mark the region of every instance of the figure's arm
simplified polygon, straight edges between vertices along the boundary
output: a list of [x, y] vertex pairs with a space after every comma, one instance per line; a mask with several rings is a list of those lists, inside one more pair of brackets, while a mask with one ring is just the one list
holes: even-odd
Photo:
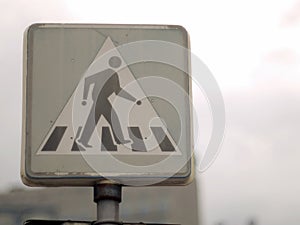
[[116, 89], [115, 91], [116, 95], [117, 95], [130, 101], [135, 102], [137, 99], [129, 93], [120, 87], [120, 85], [117, 73], [115, 74], [116, 78]]
[[95, 75], [87, 77], [86, 76], [84, 83], [83, 98], [83, 100], [87, 100], [90, 87], [91, 84], [94, 83], [94, 77]]
[[95, 82], [94, 79], [95, 81], [95, 75], [87, 77], [86, 76], [84, 83], [83, 97], [82, 104], [84, 107], [87, 103], [87, 100], [90, 87], [91, 84]]
[[118, 96], [122, 97], [131, 101], [134, 102], [137, 100], [136, 98], [124, 90], [122, 88], [121, 90], [118, 94]]

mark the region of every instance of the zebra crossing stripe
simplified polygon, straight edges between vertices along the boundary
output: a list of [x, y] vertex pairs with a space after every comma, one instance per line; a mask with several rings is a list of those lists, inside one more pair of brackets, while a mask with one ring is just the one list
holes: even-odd
[[112, 136], [110, 131], [109, 127], [105, 127], [107, 126], [103, 127], [102, 128], [102, 138], [101, 147], [101, 151], [117, 151], [117, 147], [113, 142]]
[[140, 131], [139, 127], [129, 127], [128, 129], [130, 138], [133, 140], [133, 144], [131, 145], [132, 149], [132, 151], [147, 152], [146, 146], [145, 146], [142, 135]]
[[56, 151], [61, 140], [67, 128], [67, 126], [56, 126], [54, 130], [44, 146], [41, 151]]
[[[46, 151], [51, 152], [57, 151], [58, 147], [64, 136], [67, 126], [57, 126], [49, 137], [47, 141], [43, 147], [41, 151], [46, 152]], [[162, 127], [151, 127], [151, 130], [162, 152], [172, 152], [176, 151], [174, 146], [166, 134]], [[148, 152], [141, 133], [140, 128], [136, 126], [137, 127], [128, 127], [128, 133], [132, 141], [131, 147], [133, 152]], [[113, 136], [109, 126], [102, 127], [101, 145], [100, 150], [104, 152], [105, 151], [115, 152], [118, 151], [118, 146], [114, 142]], [[72, 146], [69, 150], [72, 152], [87, 151], [81, 147], [79, 147], [75, 141], [79, 138], [82, 128], [83, 127], [79, 127], [76, 133], [76, 137], [74, 138]]]
[[82, 129], [82, 126], [80, 126], [77, 131], [76, 136], [74, 139], [73, 144], [71, 150], [72, 151], [86, 151], [82, 148], [79, 148], [76, 142], [77, 138], [78, 139]]
[[[171, 152], [175, 151], [175, 149], [173, 145], [167, 136], [164, 131], [161, 127], [151, 127], [151, 129], [156, 139], [159, 144], [160, 147], [163, 152]], [[162, 138], [163, 136], [163, 140]]]

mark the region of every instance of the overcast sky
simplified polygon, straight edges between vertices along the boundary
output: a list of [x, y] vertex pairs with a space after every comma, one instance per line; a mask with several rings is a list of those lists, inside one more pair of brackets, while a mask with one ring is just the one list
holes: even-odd
[[241, 1], [237, 0], [169, 1], [129, 1], [101, 1], [56, 0], [42, 1], [38, 0], [16, 1], [0, 0], [1, 37], [0, 46], [0, 63], [1, 67], [0, 98], [1, 105], [0, 116], [0, 145], [1, 157], [0, 190], [5, 191], [13, 185], [22, 185], [19, 176], [21, 130], [22, 80], [22, 39], [25, 28], [34, 22], [65, 22], [179, 24], [185, 26], [191, 37], [192, 51], [202, 59], [213, 73], [223, 93], [227, 115], [227, 129], [222, 149], [214, 164], [204, 173], [199, 176], [199, 185], [200, 201], [204, 225], [213, 224], [219, 221], [224, 221], [228, 224], [243, 224], [251, 217], [256, 218], [262, 225], [299, 225], [300, 192], [299, 135], [300, 129], [300, 1], [294, 0], [277, 1], [265, 0]]

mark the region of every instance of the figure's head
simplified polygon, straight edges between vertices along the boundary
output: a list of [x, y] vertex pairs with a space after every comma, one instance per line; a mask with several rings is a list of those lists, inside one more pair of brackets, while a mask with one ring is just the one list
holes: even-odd
[[113, 68], [118, 68], [120, 67], [122, 62], [120, 58], [121, 57], [116, 56], [112, 56], [109, 60], [109, 65]]

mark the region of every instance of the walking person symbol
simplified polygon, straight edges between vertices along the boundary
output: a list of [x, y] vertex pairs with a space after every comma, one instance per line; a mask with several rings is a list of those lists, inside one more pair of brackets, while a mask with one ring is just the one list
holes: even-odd
[[[89, 143], [91, 137], [96, 127], [101, 115], [106, 119], [110, 126], [112, 130], [115, 141], [118, 144], [123, 144], [130, 143], [132, 140], [126, 140], [123, 134], [118, 116], [116, 112], [110, 102], [108, 98], [114, 93], [117, 95], [133, 102], [136, 102], [137, 99], [133, 96], [120, 87], [120, 84], [118, 74], [114, 69], [120, 68], [122, 62], [119, 56], [114, 56], [109, 59], [108, 63], [111, 68], [105, 70], [85, 78], [82, 105], [86, 106], [89, 90], [93, 83], [94, 85], [92, 92], [92, 96], [93, 104], [90, 111], [89, 115], [78, 140], [77, 141], [78, 144], [85, 148], [92, 147]], [[137, 101], [137, 104], [140, 105], [141, 101]]]

